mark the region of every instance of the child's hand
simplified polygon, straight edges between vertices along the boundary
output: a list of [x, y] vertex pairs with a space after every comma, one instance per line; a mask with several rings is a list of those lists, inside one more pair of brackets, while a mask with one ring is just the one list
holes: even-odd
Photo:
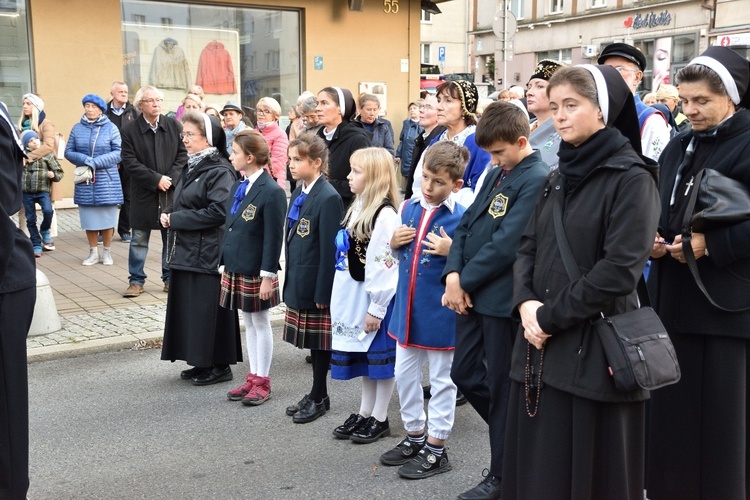
[[373, 316], [368, 313], [365, 318], [363, 330], [367, 333], [377, 332], [380, 327], [382, 320]]
[[52, 179], [56, 176], [55, 175], [54, 172], [50, 171], [47, 171], [46, 176], [47, 178]]
[[442, 305], [445, 306], [459, 314], [465, 315], [468, 313], [467, 309], [473, 307], [473, 304], [469, 295], [460, 287], [460, 278], [458, 272], [451, 272], [446, 278], [446, 290], [442, 298]]
[[264, 277], [261, 281], [261, 287], [260, 285], [259, 295], [261, 300], [270, 300], [273, 294], [273, 282], [272, 278]]
[[449, 252], [452, 243], [452, 239], [447, 234], [442, 226], [440, 228], [440, 236], [433, 233], [429, 233], [426, 235], [427, 239], [422, 242], [425, 247], [424, 253], [434, 255], [447, 256]]
[[416, 236], [416, 228], [405, 226], [407, 225], [400, 225], [396, 230], [390, 241], [390, 245], [392, 249], [396, 249], [402, 246], [407, 245], [413, 241]]

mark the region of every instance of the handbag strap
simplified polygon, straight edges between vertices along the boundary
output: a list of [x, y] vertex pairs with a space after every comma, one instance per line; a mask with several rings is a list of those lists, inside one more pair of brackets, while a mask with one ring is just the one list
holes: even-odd
[[701, 169], [696, 175], [689, 200], [682, 221], [682, 247], [687, 265], [698, 287], [709, 302], [715, 307], [726, 312], [742, 312], [750, 310], [750, 306], [736, 309], [727, 308], [719, 304], [713, 299], [702, 281], [695, 256], [692, 247], [692, 230], [690, 225], [697, 200], [699, 190], [705, 173], [705, 169]]
[[[553, 207], [553, 218], [558, 246], [564, 266], [570, 280], [575, 281], [579, 279], [583, 276], [575, 260], [566, 235], [564, 229], [562, 216], [564, 201], [564, 189], [561, 183], [557, 183], [553, 188], [555, 200]], [[636, 290], [639, 298], [639, 306], [650, 306], [651, 303], [643, 274], [641, 274]], [[602, 311], [600, 316], [605, 317]]]

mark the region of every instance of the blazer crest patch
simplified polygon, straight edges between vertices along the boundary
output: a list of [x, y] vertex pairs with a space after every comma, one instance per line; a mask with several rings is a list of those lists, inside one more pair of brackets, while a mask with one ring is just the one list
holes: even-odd
[[304, 238], [310, 234], [310, 221], [305, 218], [300, 218], [296, 231], [296, 232], [300, 237]]
[[499, 193], [494, 197], [489, 206], [488, 213], [494, 218], [502, 217], [506, 214], [509, 198], [501, 193]]
[[242, 213], [242, 218], [246, 221], [250, 221], [254, 219], [256, 214], [257, 208], [257, 207], [251, 204], [250, 203]]

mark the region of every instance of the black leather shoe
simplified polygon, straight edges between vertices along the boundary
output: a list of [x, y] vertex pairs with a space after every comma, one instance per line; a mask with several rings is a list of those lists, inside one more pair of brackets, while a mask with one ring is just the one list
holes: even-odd
[[201, 374], [209, 368], [201, 367], [194, 367], [189, 369], [182, 371], [180, 375], [182, 380], [190, 380], [195, 377]]
[[366, 418], [361, 415], [357, 414], [351, 414], [344, 423], [333, 430], [333, 434], [336, 438], [341, 439], [349, 439], [354, 432], [357, 431], [366, 420]]
[[501, 480], [499, 477], [491, 475], [488, 470], [485, 469], [484, 478], [482, 482], [478, 485], [470, 490], [467, 491], [458, 496], [458, 500], [499, 500], [501, 497]]
[[326, 413], [325, 405], [323, 401], [316, 403], [312, 399], [308, 398], [307, 402], [299, 410], [293, 417], [293, 423], [306, 423], [314, 421]]
[[359, 443], [372, 443], [383, 437], [390, 435], [390, 429], [388, 419], [383, 422], [377, 420], [371, 416], [362, 424], [360, 428], [351, 435], [350, 440]]
[[430, 399], [431, 397], [431, 385], [427, 385], [422, 387], [423, 393], [423, 399], [426, 400]]
[[[298, 412], [300, 408], [304, 406], [309, 398], [309, 394], [306, 394], [297, 404], [290, 406], [286, 408], [286, 413], [288, 416], [292, 416]], [[323, 400], [324, 405], [326, 410], [330, 410], [330, 400], [328, 395]]]
[[230, 381], [233, 377], [232, 372], [230, 367], [223, 368], [215, 367], [208, 369], [201, 374], [192, 378], [193, 385], [200, 386], [210, 385], [226, 381]]

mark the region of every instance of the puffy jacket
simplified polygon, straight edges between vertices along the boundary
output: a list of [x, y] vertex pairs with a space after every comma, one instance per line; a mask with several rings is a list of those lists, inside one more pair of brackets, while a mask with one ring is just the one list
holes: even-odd
[[392, 125], [390, 121], [379, 116], [373, 124], [368, 126], [358, 119], [357, 120], [370, 135], [371, 139], [371, 145], [374, 147], [380, 147], [384, 148], [393, 156], [395, 156], [394, 139], [394, 133]]
[[220, 250], [224, 232], [227, 200], [230, 196], [230, 188], [238, 177], [230, 162], [216, 151], [205, 158], [191, 170], [186, 166], [176, 187], [173, 205], [166, 209], [164, 213], [170, 213], [170, 235], [168, 241], [169, 268], [209, 274], [218, 274]]
[[285, 189], [286, 185], [286, 173], [287, 153], [289, 140], [285, 132], [275, 122], [266, 124], [263, 128], [257, 130], [262, 134], [268, 145], [270, 151], [271, 171], [272, 176], [278, 185]]
[[408, 118], [403, 121], [402, 130], [399, 137], [399, 144], [396, 153], [396, 157], [401, 158], [401, 170], [402, 176], [407, 177], [411, 168], [412, 160], [412, 156], [415, 146], [415, 141], [419, 135], [423, 133], [423, 130], [419, 123]]
[[103, 113], [94, 122], [90, 122], [84, 115], [79, 123], [74, 126], [67, 143], [65, 153], [65, 158], [76, 166], [86, 165], [94, 169], [94, 182], [75, 184], [74, 199], [75, 203], [82, 206], [109, 206], [123, 203], [123, 195], [117, 166], [121, 159], [121, 138], [119, 130]]

